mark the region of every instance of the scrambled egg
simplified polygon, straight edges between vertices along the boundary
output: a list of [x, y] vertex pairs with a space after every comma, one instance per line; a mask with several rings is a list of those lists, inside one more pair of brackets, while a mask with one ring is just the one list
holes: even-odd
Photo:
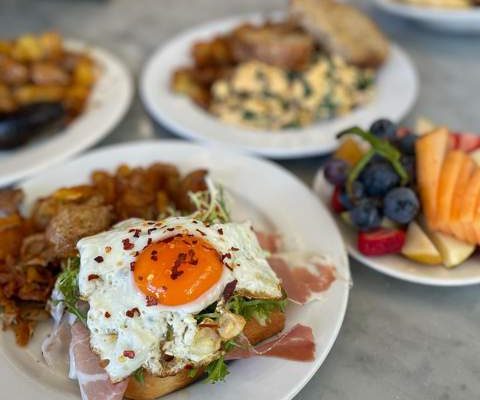
[[346, 114], [356, 107], [367, 102], [371, 98], [374, 75], [372, 70], [360, 69], [347, 63], [339, 57], [321, 57], [303, 72], [288, 71], [257, 61], [251, 61], [240, 64], [228, 79], [219, 80], [212, 86], [213, 101], [211, 107], [211, 112], [226, 122], [263, 129], [276, 130], [280, 129], [306, 126], [318, 119], [327, 119]]

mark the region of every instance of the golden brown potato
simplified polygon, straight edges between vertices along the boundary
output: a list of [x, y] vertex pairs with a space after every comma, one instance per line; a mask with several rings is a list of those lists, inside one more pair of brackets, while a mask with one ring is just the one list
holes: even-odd
[[14, 98], [19, 104], [24, 105], [39, 102], [57, 102], [62, 101], [66, 90], [64, 86], [55, 85], [41, 86], [27, 84], [14, 89]]
[[85, 57], [78, 61], [74, 68], [73, 73], [73, 81], [75, 85], [80, 85], [88, 88], [92, 86], [95, 82], [96, 78], [95, 67], [91, 60]]
[[37, 62], [32, 64], [31, 69], [31, 78], [32, 82], [36, 85], [61, 85], [63, 86], [68, 84], [70, 80], [69, 74], [59, 66], [51, 62], [45, 62]]
[[196, 42], [192, 48], [192, 55], [196, 66], [198, 67], [231, 65], [234, 61], [231, 48], [231, 45], [228, 37], [220, 37], [213, 38], [213, 40], [204, 42]]
[[29, 62], [40, 61], [44, 56], [44, 51], [40, 42], [36, 36], [29, 34], [21, 36], [14, 42], [11, 54], [14, 59], [21, 62]]

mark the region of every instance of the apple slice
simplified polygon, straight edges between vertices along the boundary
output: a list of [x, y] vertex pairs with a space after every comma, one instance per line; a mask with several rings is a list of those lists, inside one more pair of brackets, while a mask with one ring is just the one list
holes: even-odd
[[431, 231], [426, 228], [426, 232], [442, 256], [442, 261], [445, 267], [450, 268], [457, 266], [467, 259], [474, 251], [476, 247], [475, 245], [459, 240], [450, 235], [440, 232]]
[[449, 222], [448, 223], [449, 230], [453, 235], [462, 240], [469, 241], [468, 229], [464, 224], [460, 222], [460, 216], [462, 212], [463, 204], [463, 200], [472, 174], [476, 168], [474, 161], [466, 154], [464, 152], [462, 160], [462, 164], [458, 175], [453, 194], [452, 199]]
[[431, 132], [420, 137], [416, 142], [416, 161], [417, 179], [422, 207], [426, 216], [429, 225], [433, 227], [435, 224], [435, 220], [437, 200], [437, 192], [439, 180], [443, 162], [448, 148], [448, 140], [449, 136], [447, 128], [438, 128]]
[[423, 264], [436, 265], [442, 263], [442, 257], [440, 253], [427, 235], [415, 221], [412, 221], [409, 225], [406, 234], [406, 240], [401, 252], [404, 256], [412, 260]]
[[448, 152], [442, 167], [438, 185], [437, 200], [437, 207], [435, 217], [434, 227], [443, 232], [450, 233], [449, 224], [450, 213], [457, 180], [460, 173], [465, 155], [462, 151], [456, 150]]

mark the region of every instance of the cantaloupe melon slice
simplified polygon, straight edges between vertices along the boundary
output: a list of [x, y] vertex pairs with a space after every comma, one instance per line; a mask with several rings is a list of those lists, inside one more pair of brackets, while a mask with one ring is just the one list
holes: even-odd
[[462, 151], [456, 150], [448, 152], [443, 163], [439, 180], [437, 192], [437, 200], [434, 226], [439, 230], [446, 233], [451, 233], [449, 224], [451, 208], [452, 208], [453, 196], [458, 178], [466, 155]]
[[469, 182], [472, 174], [476, 166], [475, 162], [465, 153], [463, 155], [462, 165], [460, 169], [453, 194], [449, 220], [448, 225], [449, 231], [455, 236], [460, 239], [465, 240], [470, 242], [468, 232], [468, 228], [460, 222], [460, 216], [462, 212], [463, 200]]
[[458, 217], [459, 221], [463, 224], [467, 238], [470, 243], [477, 243], [476, 229], [475, 224], [480, 228], [480, 219], [476, 224], [475, 217], [478, 202], [480, 198], [480, 168], [476, 168], [469, 181], [463, 194], [461, 212]]
[[449, 134], [447, 128], [439, 128], [429, 133], [424, 135], [416, 141], [416, 161], [417, 179], [422, 207], [428, 223], [431, 228], [435, 228], [435, 220], [437, 200], [437, 192], [439, 180], [443, 162], [448, 148], [448, 140]]

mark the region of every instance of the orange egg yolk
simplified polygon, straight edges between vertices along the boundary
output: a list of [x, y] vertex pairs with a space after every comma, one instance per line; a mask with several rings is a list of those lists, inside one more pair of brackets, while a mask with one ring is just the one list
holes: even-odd
[[218, 282], [222, 274], [223, 264], [217, 251], [206, 241], [198, 237], [180, 235], [147, 246], [137, 257], [133, 271], [134, 279], [137, 286], [148, 298], [154, 297], [158, 304], [173, 306], [185, 304], [195, 300]]

